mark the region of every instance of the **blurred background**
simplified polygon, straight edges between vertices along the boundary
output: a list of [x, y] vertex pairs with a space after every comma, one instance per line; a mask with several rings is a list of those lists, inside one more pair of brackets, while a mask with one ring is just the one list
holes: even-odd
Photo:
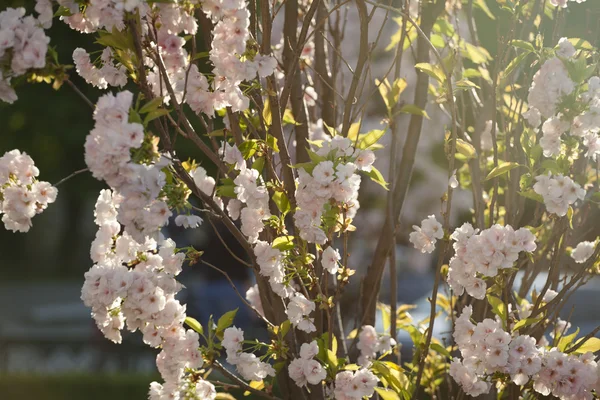
[[[35, 217], [32, 230], [26, 234], [13, 234], [0, 227], [0, 399], [13, 400], [97, 399], [132, 400], [146, 398], [149, 382], [157, 377], [155, 362], [156, 351], [142, 344], [140, 334], [125, 335], [123, 345], [114, 345], [103, 338], [79, 297], [84, 274], [91, 266], [89, 248], [97, 229], [93, 221], [93, 208], [99, 191], [106, 187], [85, 172], [59, 185], [59, 199], [42, 214]], [[83, 157], [83, 143], [93, 124], [90, 108], [66, 85], [56, 92], [48, 84], [28, 84], [17, 88], [19, 99], [14, 105], [0, 103], [0, 154], [18, 148], [32, 156], [41, 172], [40, 179], [55, 183], [75, 171], [86, 167]], [[439, 215], [439, 200], [445, 189], [447, 174], [442, 145], [445, 116], [433, 106], [427, 110], [431, 118], [424, 125], [417, 166], [403, 214], [403, 223], [397, 246], [398, 304], [415, 303], [420, 307], [411, 312], [417, 321], [427, 314], [427, 298], [433, 279], [431, 268], [435, 256], [422, 255], [407, 245], [410, 228], [431, 213]], [[180, 280], [187, 287], [181, 294], [191, 316], [205, 323], [210, 315], [219, 316], [230, 309], [241, 307], [234, 323], [248, 332], [248, 337], [259, 337], [264, 334], [258, 321], [246, 311], [227, 282], [212, 270], [197, 266], [185, 267]], [[367, 268], [375, 243], [364, 238], [376, 237], [384, 217], [383, 209], [385, 192], [378, 186], [365, 181], [361, 194], [361, 209], [355, 225], [362, 227], [351, 244], [350, 267], [358, 270], [357, 277]], [[243, 294], [253, 283], [252, 276], [224, 250], [208, 223], [195, 230], [185, 231], [172, 226], [166, 230], [179, 247], [191, 245], [205, 252], [205, 259], [228, 272]], [[585, 37], [597, 46], [600, 4], [592, 0], [569, 8], [563, 29], [567, 37]], [[89, 51], [98, 50], [91, 35], [78, 35], [56, 20], [49, 33], [51, 44], [57, 47], [60, 62], [69, 64], [74, 47], [82, 47]], [[480, 11], [476, 10], [480, 40], [493, 56], [497, 39], [497, 29], [503, 18], [491, 21]], [[453, 222], [457, 224], [467, 219], [471, 201], [470, 193], [459, 191], [455, 196]], [[383, 103], [376, 96], [369, 106], [363, 130], [377, 128], [383, 116]], [[182, 159], [193, 157], [211, 172], [211, 167], [194, 147], [181, 141], [178, 151]], [[376, 52], [372, 75], [381, 77], [389, 65], [392, 53]], [[94, 102], [102, 93], [85, 84], [73, 71], [70, 79]], [[411, 55], [407, 53], [402, 74], [410, 84], [403, 97], [412, 98], [410, 81], [414, 81], [414, 70], [410, 67]], [[589, 316], [600, 319], [600, 313], [591, 306], [578, 317], [592, 328], [599, 324]], [[0, 8], [23, 6], [33, 10], [32, 1], [0, 0]], [[346, 294], [345, 303], [356, 301], [360, 280], [356, 278]], [[597, 285], [573, 301], [594, 304], [591, 300], [599, 293]], [[380, 150], [376, 166], [386, 175], [388, 154]], [[350, 64], [356, 47], [351, 34], [344, 41]], [[390, 20], [384, 27], [383, 37], [390, 37], [399, 27]], [[374, 36], [385, 19], [376, 13], [372, 27]], [[381, 301], [390, 302], [387, 286], [383, 285]], [[487, 0], [492, 12], [500, 16], [496, 2]], [[449, 326], [441, 323], [436, 331], [441, 335]], [[227, 236], [226, 230], [216, 226], [222, 235]], [[355, 18], [351, 7], [349, 18]], [[236, 251], [234, 241], [229, 241]]]

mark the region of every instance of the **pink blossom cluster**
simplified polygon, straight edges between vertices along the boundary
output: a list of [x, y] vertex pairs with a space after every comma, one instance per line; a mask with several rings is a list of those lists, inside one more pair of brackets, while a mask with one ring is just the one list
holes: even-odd
[[264, 379], [268, 376], [275, 376], [275, 371], [272, 366], [268, 363], [261, 361], [259, 357], [252, 353], [244, 352], [243, 349], [244, 334], [243, 330], [234, 326], [228, 328], [224, 331], [222, 344], [226, 351], [227, 355], [227, 362], [235, 366], [237, 370], [244, 379], [250, 381], [260, 381]]
[[580, 356], [572, 354], [566, 354], [557, 350], [555, 347], [550, 350], [543, 352], [541, 359], [541, 368], [536, 376], [532, 377], [534, 382], [533, 387], [535, 391], [545, 396], [552, 395], [557, 397], [562, 400], [591, 400], [596, 397], [592, 394], [592, 388], [597, 390], [598, 376], [598, 366], [593, 353], [589, 352]]
[[560, 174], [552, 175], [550, 172], [546, 175], [541, 175], [536, 177], [536, 182], [533, 187], [534, 191], [543, 197], [544, 203], [548, 212], [556, 214], [561, 217], [566, 215], [569, 207], [577, 201], [585, 199], [586, 191], [580, 185], [567, 176]]
[[28, 232], [32, 225], [31, 219], [45, 210], [49, 204], [56, 200], [58, 190], [48, 182], [39, 181], [35, 178], [39, 175], [39, 170], [30, 156], [17, 150], [11, 150], [0, 157], [0, 214], [6, 229], [16, 232]]
[[577, 263], [583, 263], [587, 261], [593, 254], [595, 250], [596, 246], [596, 242], [584, 241], [578, 244], [571, 252], [571, 256], [575, 261]]
[[299, 357], [292, 360], [288, 366], [289, 377], [294, 381], [297, 386], [302, 387], [309, 384], [314, 385], [319, 385], [322, 381], [326, 379], [327, 373], [326, 369], [322, 366], [320, 362], [315, 358], [319, 352], [318, 344], [315, 340], [310, 343], [303, 343], [300, 348]]
[[554, 57], [544, 63], [540, 69], [534, 76], [532, 84], [529, 90], [528, 101], [530, 108], [534, 108], [545, 118], [549, 118], [556, 115], [558, 105], [563, 96], [570, 94], [575, 88], [575, 84], [570, 78], [567, 69], [563, 63], [559, 58]]
[[358, 364], [364, 367], [368, 367], [373, 359], [376, 357], [377, 353], [386, 353], [391, 351], [396, 342], [390, 335], [384, 334], [378, 334], [373, 326], [365, 325], [361, 327], [359, 335], [359, 340], [356, 347], [360, 350], [360, 355], [358, 359]]
[[245, 0], [210, 0], [203, 3], [203, 10], [211, 19], [215, 25], [213, 31], [213, 39], [209, 58], [214, 66], [214, 93], [222, 104], [219, 108], [230, 106], [234, 112], [247, 109], [249, 104], [248, 99], [239, 89], [239, 85], [242, 81], [254, 79], [258, 76], [265, 77], [272, 74], [277, 64], [276, 60], [271, 56], [258, 54], [253, 55], [246, 52], [246, 44], [250, 37], [249, 27], [250, 21], [250, 14]]
[[41, 19], [37, 19], [31, 15], [25, 16], [25, 8], [8, 8], [0, 13], [0, 100], [8, 103], [12, 103], [17, 100], [17, 95], [11, 85], [11, 79], [26, 74], [29, 70], [45, 68], [46, 63], [46, 56], [50, 39], [46, 35], [42, 26], [45, 21], [47, 26], [46, 14], [39, 15]]
[[598, 367], [591, 352], [580, 356], [566, 354], [554, 348], [548, 350], [538, 345], [533, 337], [526, 335], [517, 335], [513, 337], [503, 329], [500, 320], [486, 319], [477, 324], [471, 323], [472, 307], [467, 305], [457, 319], [453, 335], [463, 359], [455, 358], [451, 363], [449, 373], [467, 394], [475, 397], [490, 391], [492, 376], [497, 373], [508, 374], [514, 383], [521, 386], [533, 380], [533, 390], [545, 396], [552, 394], [562, 400], [594, 399], [591, 390], [595, 388], [598, 377]]
[[269, 194], [266, 185], [259, 182], [260, 173], [256, 170], [243, 167], [239, 172], [238, 176], [234, 180], [235, 187], [234, 190], [238, 201], [247, 206], [240, 210], [241, 224], [241, 230], [244, 235], [247, 236], [250, 243], [257, 243], [259, 234], [264, 230], [264, 221], [271, 216], [269, 209]]
[[447, 281], [457, 295], [461, 295], [465, 291], [471, 296], [481, 300], [485, 297], [487, 286], [483, 278], [496, 276], [499, 270], [512, 267], [522, 251], [532, 253], [536, 248], [535, 237], [527, 228], [521, 228], [515, 231], [510, 225], [502, 226], [497, 224], [480, 232], [474, 229], [471, 224], [466, 223], [454, 231], [451, 237], [455, 242], [453, 245], [455, 254], [450, 261]]
[[247, 290], [245, 295], [246, 299], [250, 304], [258, 313], [264, 317], [264, 310], [262, 305], [262, 301], [260, 297], [260, 292], [257, 284], [255, 284]]
[[337, 400], [359, 400], [365, 397], [371, 397], [374, 393], [374, 388], [378, 385], [379, 380], [370, 370], [362, 368], [354, 372], [350, 371], [344, 371], [340, 372], [336, 375], [334, 393], [334, 398]]
[[290, 297], [290, 299], [286, 309], [286, 315], [294, 327], [307, 333], [315, 332], [316, 328], [314, 324], [314, 317], [310, 317], [310, 314], [316, 310], [315, 302], [306, 298], [302, 293], [296, 292]]
[[[223, 208], [222, 199], [214, 194], [215, 182], [214, 178], [209, 176], [204, 168], [200, 166], [196, 166], [193, 170], [189, 172], [197, 188], [203, 193], [208, 196], [212, 196], [216, 204], [222, 209]], [[203, 219], [199, 216], [190, 213], [186, 214], [181, 214], [176, 217], [175, 220], [176, 225], [186, 228], [196, 228], [203, 223]]]
[[321, 263], [324, 269], [328, 271], [331, 275], [335, 275], [338, 270], [338, 264], [341, 259], [339, 251], [332, 246], [328, 246], [323, 252], [321, 258]]
[[324, 141], [322, 146], [317, 151], [318, 156], [328, 158], [317, 163], [310, 173], [304, 168], [298, 168], [298, 181], [295, 195], [297, 203], [299, 209], [294, 214], [295, 225], [300, 230], [300, 237], [310, 243], [324, 244], [327, 240], [321, 218], [328, 207], [333, 203], [347, 210], [343, 216], [348, 219], [353, 219], [359, 209], [358, 194], [361, 178], [357, 171], [370, 171], [375, 158], [372, 150], [358, 150], [354, 148], [351, 140], [341, 136], [335, 136]]
[[[190, 64], [190, 58], [185, 47], [185, 38], [178, 36], [181, 32], [188, 34], [195, 34], [198, 26], [193, 14], [187, 14], [184, 9], [176, 4], [157, 4], [154, 10], [159, 15], [160, 27], [155, 48], [165, 66], [169, 82], [172, 86], [176, 101], [180, 103], [184, 101], [197, 113], [202, 113], [212, 117], [215, 110], [231, 107], [234, 112], [248, 109], [249, 101], [239, 88], [240, 82], [270, 75], [276, 66], [276, 60], [270, 56], [246, 53], [246, 42], [251, 38], [248, 30], [249, 22], [249, 13], [246, 2], [241, 0], [231, 0], [223, 1], [215, 0], [202, 3], [203, 10], [215, 25], [213, 29], [213, 40], [209, 57], [214, 67], [213, 71], [214, 77], [210, 83], [194, 64]], [[165, 101], [169, 103], [171, 94], [166, 91], [165, 77], [161, 73], [160, 68], [151, 57], [146, 57], [145, 64], [152, 69], [147, 76], [156, 96], [163, 96]]]
[[[600, 129], [600, 77], [594, 76], [587, 81], [587, 89], [575, 100], [582, 103], [584, 111], [570, 120], [557, 108], [565, 96], [574, 92], [577, 86], [570, 78], [565, 64], [575, 62], [576, 49], [568, 39], [560, 38], [556, 52], [557, 56], [545, 62], [535, 75], [528, 95], [529, 110], [523, 114], [530, 126], [537, 129], [541, 124], [542, 136], [539, 143], [542, 147], [544, 156], [549, 157], [557, 157], [564, 153], [562, 138], [565, 134], [580, 138], [586, 149], [585, 157], [595, 160], [600, 152], [600, 137], [598, 133]], [[542, 124], [542, 118], [546, 119]]]
[[143, 241], [146, 235], [156, 235], [158, 229], [166, 224], [172, 213], [164, 199], [161, 191], [166, 182], [165, 174], [161, 170], [169, 163], [163, 158], [158, 157], [157, 161], [151, 164], [142, 164], [134, 162], [131, 157], [132, 150], [140, 147], [144, 139], [144, 132], [142, 124], [129, 122], [129, 111], [133, 96], [131, 92], [123, 91], [116, 95], [106, 94], [99, 99], [94, 112], [95, 126], [86, 139], [85, 148], [85, 160], [94, 177], [106, 181], [109, 186], [117, 192], [119, 200], [119, 222], [125, 226], [125, 230], [138, 241]]
[[414, 247], [424, 253], [432, 253], [435, 249], [435, 245], [438, 240], [443, 238], [444, 233], [442, 225], [437, 221], [434, 215], [430, 215], [428, 218], [423, 220], [420, 227], [415, 225], [413, 227], [414, 231], [409, 234], [409, 241], [413, 243]]
[[81, 296], [85, 304], [92, 309], [92, 315], [98, 327], [110, 341], [121, 343], [121, 330], [126, 326], [131, 333], [140, 330], [147, 345], [162, 349], [157, 358], [157, 366], [165, 382], [164, 386], [154, 382], [150, 390], [156, 398], [165, 399], [190, 388], [187, 370], [201, 368], [203, 361], [199, 349], [199, 336], [195, 331], [184, 329], [185, 307], [174, 297], [182, 287], [174, 278], [180, 273], [185, 255], [176, 251], [175, 244], [171, 239], [165, 240], [159, 245], [155, 240], [148, 237], [142, 242], [138, 242], [126, 232], [121, 233], [121, 226], [117, 219], [119, 212], [119, 195], [109, 190], [102, 190], [95, 206], [95, 221], [99, 228], [91, 250], [91, 258], [95, 263], [86, 274]]
[[86, 82], [100, 89], [106, 89], [109, 85], [123, 87], [127, 82], [126, 69], [124, 65], [115, 62], [112, 51], [108, 46], [103, 51], [99, 61], [102, 66], [99, 68], [91, 61], [90, 56], [83, 48], [76, 48], [73, 53], [73, 58], [77, 72]]
[[105, 29], [110, 32], [114, 29], [121, 31], [125, 28], [125, 18], [126, 12], [132, 12], [139, 9], [142, 16], [147, 7], [142, 0], [91, 0], [87, 2], [85, 9], [80, 9], [79, 3], [74, 0], [57, 0], [60, 6], [65, 7], [70, 13], [60, 17], [73, 29], [83, 33], [90, 33], [95, 32], [101, 29]]
[[285, 284], [285, 254], [279, 250], [272, 247], [270, 243], [258, 240], [253, 250], [256, 257], [256, 261], [259, 267], [259, 271], [261, 275], [268, 278], [272, 290], [281, 297], [286, 298], [290, 296], [293, 292], [292, 288]]

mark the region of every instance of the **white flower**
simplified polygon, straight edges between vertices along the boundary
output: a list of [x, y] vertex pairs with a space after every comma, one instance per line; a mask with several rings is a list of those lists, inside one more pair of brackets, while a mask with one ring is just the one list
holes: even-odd
[[431, 253], [435, 248], [435, 242], [443, 237], [443, 230], [442, 225], [434, 218], [436, 217], [432, 215], [422, 221], [422, 226], [413, 226], [414, 231], [409, 236], [410, 243], [413, 243], [414, 247], [424, 253]]
[[583, 241], [578, 244], [571, 252], [571, 256], [575, 261], [577, 263], [583, 263], [587, 261], [591, 257], [595, 250], [595, 242]]
[[304, 375], [309, 383], [315, 385], [319, 384], [327, 377], [327, 372], [318, 361], [313, 359], [314, 360], [305, 360], [303, 364]]
[[308, 360], [313, 358], [318, 354], [319, 350], [318, 346], [317, 341], [313, 341], [309, 343], [303, 343], [301, 346], [299, 354], [302, 359]]
[[202, 223], [203, 221], [201, 217], [194, 215], [187, 215], [181, 214], [176, 217], [175, 220], [176, 225], [181, 226], [185, 228], [195, 228], [199, 227]]
[[303, 295], [300, 293], [295, 293], [291, 298], [286, 311], [287, 315], [294, 327], [307, 333], [314, 332], [316, 329], [313, 318], [309, 318], [309, 314], [315, 310], [315, 303], [309, 300]]
[[321, 161], [313, 170], [313, 176], [316, 182], [320, 184], [325, 184], [329, 183], [333, 181], [335, 177], [334, 175], [333, 162], [329, 161]]
[[330, 274], [335, 275], [337, 271], [338, 267], [338, 263], [341, 258], [339, 251], [330, 246], [324, 250], [322, 255], [321, 262], [323, 266]]
[[457, 172], [456, 168], [449, 179], [449, 186], [454, 189], [456, 189], [459, 185], [459, 183], [456, 176], [456, 170]]
[[372, 166], [375, 160], [375, 155], [372, 150], [364, 149], [366, 150], [361, 150], [358, 154], [356, 158], [355, 163], [358, 169], [364, 171], [369, 172], [372, 170]]

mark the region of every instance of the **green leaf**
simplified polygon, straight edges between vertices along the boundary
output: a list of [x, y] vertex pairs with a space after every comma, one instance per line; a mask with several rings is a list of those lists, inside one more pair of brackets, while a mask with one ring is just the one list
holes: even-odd
[[383, 100], [388, 111], [389, 114], [396, 105], [400, 99], [400, 96], [406, 87], [407, 85], [405, 80], [401, 78], [396, 79], [391, 86], [389, 82], [386, 78], [383, 82], [375, 78], [375, 83]]
[[442, 49], [446, 47], [446, 44], [443, 36], [439, 34], [434, 34], [436, 33], [432, 34], [431, 33], [430, 40], [431, 42], [434, 46], [435, 47], [439, 49]]
[[115, 28], [114, 27], [110, 33], [106, 31], [101, 31], [98, 33], [99, 37], [97, 38], [96, 42], [106, 47], [110, 47], [121, 50], [134, 50], [133, 38], [126, 29], [122, 32]]
[[559, 331], [555, 333], [556, 335], [560, 337], [560, 339], [557, 346], [558, 350], [559, 350], [563, 352], [573, 343], [579, 332], [579, 328], [577, 328], [575, 332], [572, 334], [565, 336], [561, 337], [559, 336], [563, 333]]
[[595, 48], [591, 43], [584, 39], [578, 38], [568, 38], [567, 40], [577, 49], [590, 51], [594, 51], [596, 49]]
[[292, 110], [288, 109], [285, 110], [285, 111], [282, 119], [284, 124], [297, 125], [295, 126], [301, 125], [300, 123], [296, 121], [293, 115]]
[[467, 90], [472, 88], [481, 89], [478, 85], [471, 81], [465, 78], [463, 78], [455, 83], [454, 86], [455, 88], [460, 89]]
[[493, 310], [495, 314], [499, 316], [502, 320], [502, 321], [506, 322], [507, 316], [507, 311], [506, 306], [503, 301], [499, 298], [495, 296], [491, 295], [486, 295], [487, 299]]
[[230, 184], [232, 185], [223, 185], [217, 186], [216, 193], [219, 197], [222, 197], [237, 198], [237, 196], [234, 190], [235, 186], [235, 185]]
[[189, 316], [185, 318], [185, 324], [198, 333], [202, 335], [204, 331], [202, 326], [197, 320]]
[[427, 119], [430, 119], [426, 111], [420, 108], [413, 104], [407, 104], [402, 107], [399, 111], [400, 113], [404, 113], [416, 115], [421, 116]]
[[265, 124], [267, 126], [271, 126], [272, 122], [272, 112], [270, 104], [270, 100], [271, 99], [267, 98], [264, 103], [264, 107], [262, 112], [262, 116]]
[[139, 111], [139, 113], [143, 114], [148, 113], [155, 110], [162, 105], [163, 101], [163, 97], [158, 97], [153, 99], [149, 102], [144, 105]]
[[359, 141], [357, 147], [360, 149], [369, 149], [373, 145], [377, 143], [381, 137], [383, 137], [385, 130], [373, 130], [359, 137]]
[[[399, 28], [391, 37], [390, 43], [388, 45], [385, 49], [385, 51], [396, 49], [401, 39], [402, 33], [404, 29], [403, 24], [403, 17], [397, 17], [393, 19], [399, 26]], [[416, 29], [413, 25], [409, 23], [408, 29], [406, 31], [405, 37], [403, 45], [403, 49], [405, 50], [417, 39], [418, 33]]]
[[276, 153], [279, 153], [279, 150], [277, 138], [269, 134], [267, 134], [266, 138], [266, 142], [269, 147], [273, 149]]
[[513, 327], [513, 331], [519, 330], [520, 329], [531, 325], [538, 322], [543, 318], [541, 317], [537, 317], [535, 318], [528, 318], [517, 321]]
[[533, 45], [529, 42], [521, 40], [513, 39], [510, 43], [512, 46], [526, 51], [529, 52], [535, 52], [535, 49]]
[[[263, 390], [265, 386], [264, 381], [260, 380], [262, 381], [250, 381], [249, 384], [250, 387], [257, 390]], [[253, 393], [248, 390], [243, 393], [244, 396], [249, 396]], [[236, 399], [232, 396], [231, 398], [235, 400]]]
[[442, 34], [448, 37], [452, 37], [455, 33], [455, 30], [453, 25], [444, 17], [437, 19], [434, 25], [433, 30], [438, 33]]
[[153, 120], [166, 115], [170, 113], [170, 111], [166, 109], [158, 109], [148, 113], [144, 119], [144, 122], [143, 122], [145, 126], [150, 122]]
[[400, 398], [398, 394], [394, 391], [390, 389], [387, 389], [379, 387], [375, 387], [374, 389], [379, 395], [382, 400], [400, 400]]
[[208, 58], [210, 54], [210, 53], [205, 51], [203, 52], [197, 52], [194, 57], [192, 61], [193, 61], [204, 58]]
[[142, 124], [143, 122], [141, 118], [140, 114], [133, 109], [130, 109], [129, 114], [128, 122], [133, 123], [137, 123]]
[[358, 122], [352, 123], [348, 131], [347, 138], [354, 142], [358, 137], [361, 124], [361, 123], [360, 119]]
[[456, 148], [457, 152], [461, 154], [468, 159], [473, 159], [476, 155], [476, 151], [474, 147], [469, 143], [461, 139], [457, 139], [456, 142]]
[[217, 129], [219, 130], [215, 130], [207, 134], [210, 137], [223, 137], [224, 135], [224, 129]]
[[294, 246], [294, 236], [288, 235], [284, 236], [280, 236], [274, 239], [272, 245], [272, 247], [281, 251], [289, 250], [293, 248]]
[[451, 354], [445, 347], [438, 343], [432, 343], [430, 346], [431, 350], [433, 350], [438, 353], [443, 355], [450, 359], [452, 358]]
[[313, 163], [317, 164], [323, 161], [327, 161], [327, 157], [321, 156], [310, 150], [308, 152], [309, 157]]
[[491, 61], [492, 57], [486, 49], [482, 47], [473, 45], [473, 44], [467, 42], [463, 42], [463, 46], [461, 46], [461, 54], [465, 57], [469, 59], [476, 64], [482, 64]]
[[372, 169], [367, 174], [371, 179], [372, 180], [382, 186], [385, 190], [389, 190], [387, 186], [388, 186], [388, 184], [383, 177], [383, 176], [379, 170], [373, 166], [372, 165]]
[[265, 162], [265, 157], [259, 157], [255, 159], [255, 160], [252, 164], [252, 169], [258, 170], [260, 174], [263, 170]]
[[543, 197], [535, 192], [533, 190], [529, 189], [530, 190], [522, 191], [517, 192], [522, 196], [536, 201], [542, 203], [544, 203]]
[[569, 223], [570, 228], [573, 229], [573, 225], [572, 220], [574, 212], [573, 208], [570, 206], [568, 207], [567, 216]]
[[475, 0], [474, 3], [474, 5], [483, 11], [490, 19], [494, 20], [496, 19], [495, 17], [488, 7], [485, 1], [486, 0]]
[[258, 149], [258, 141], [254, 139], [250, 140], [246, 140], [242, 142], [238, 148], [244, 157], [244, 159], [248, 159], [252, 157], [256, 152]]
[[289, 320], [285, 320], [280, 326], [279, 332], [281, 336], [281, 337], [285, 337], [289, 331], [291, 326], [291, 322]]
[[[575, 350], [574, 349], [574, 353], [583, 354], [590, 352], [594, 353], [598, 351], [600, 351], [600, 338], [594, 337], [592, 337], [587, 340], [581, 346]], [[585, 338], [581, 338], [575, 342], [575, 345], [577, 345]]]
[[276, 191], [273, 195], [272, 198], [274, 202], [278, 208], [281, 213], [284, 214], [290, 211], [290, 205], [289, 200], [286, 194], [280, 191]]
[[71, 16], [73, 15], [70, 10], [69, 8], [63, 6], [59, 6], [58, 10], [56, 12], [53, 16], [54, 17]]
[[439, 66], [434, 66], [428, 63], [419, 63], [415, 65], [415, 68], [420, 70], [420, 71], [425, 73], [436, 80], [440, 83], [444, 83], [445, 81], [445, 76], [443, 72]]
[[518, 167], [522, 165], [515, 162], [502, 162], [502, 163], [497, 166], [498, 167], [493, 168], [487, 176], [484, 181], [487, 181], [494, 178], [502, 175], [513, 169]]
[[530, 53], [525, 52], [521, 54], [516, 57], [510, 62], [502, 73], [502, 79], [507, 79], [510, 75], [527, 57]]
[[222, 332], [233, 324], [234, 319], [238, 309], [236, 308], [237, 309], [227, 312], [220, 317], [217, 323], [217, 332]]

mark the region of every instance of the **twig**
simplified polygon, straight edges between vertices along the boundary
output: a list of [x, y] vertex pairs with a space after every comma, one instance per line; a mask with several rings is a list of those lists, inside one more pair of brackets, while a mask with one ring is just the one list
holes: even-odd
[[269, 321], [254, 307], [241, 295], [234, 283], [228, 274], [228, 273], [206, 261], [200, 260], [201, 263], [209, 267], [222, 274], [228, 281], [235, 292], [245, 305], [247, 306], [255, 312], [255, 314], [269, 326], [274, 328], [274, 325]]
[[92, 108], [92, 110], [95, 110], [95, 106], [93, 102], [78, 88], [76, 86], [70, 79], [66, 79], [65, 81], [68, 85], [70, 87], [83, 99], [86, 104]]
[[78, 170], [74, 172], [66, 177], [62, 179], [52, 186], [54, 186], [56, 187], [68, 180], [79, 174], [89, 171], [89, 169], [87, 168], [83, 168], [85, 169]]
[[283, 400], [277, 397], [272, 396], [263, 391], [258, 390], [252, 387], [232, 373], [223, 366], [220, 362], [215, 360], [211, 363], [227, 377], [246, 390], [256, 395], [267, 399], [274, 400]]

